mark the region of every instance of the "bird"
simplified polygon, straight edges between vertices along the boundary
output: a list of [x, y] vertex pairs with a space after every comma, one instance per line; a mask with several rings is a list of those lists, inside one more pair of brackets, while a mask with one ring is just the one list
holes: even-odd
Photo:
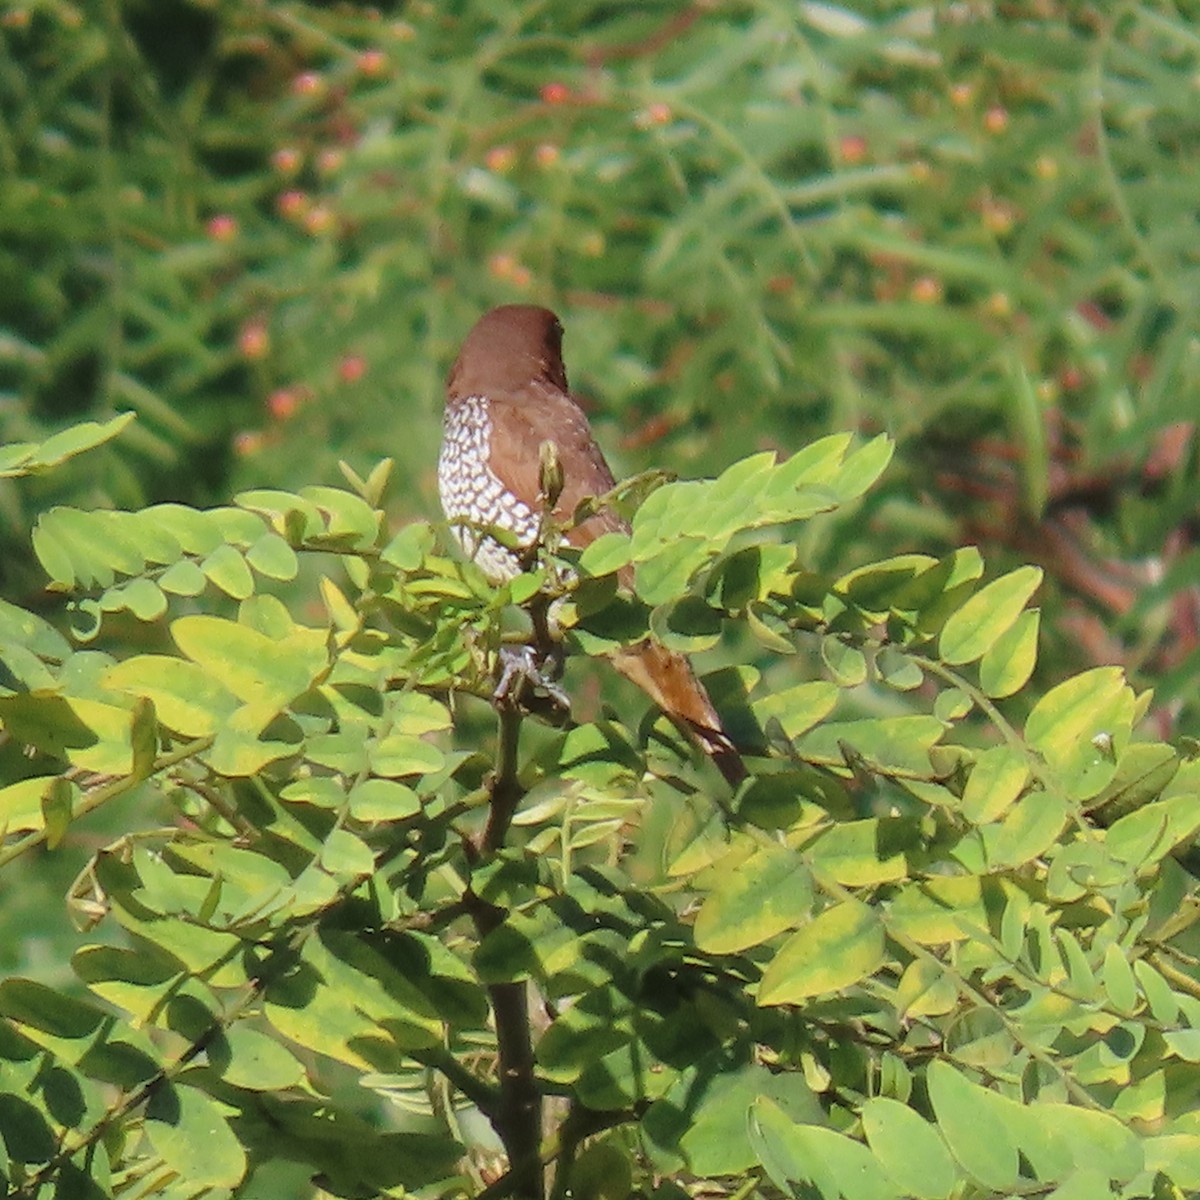
[[[614, 476], [592, 432], [586, 414], [570, 393], [562, 352], [563, 326], [552, 310], [532, 305], [514, 304], [493, 308], [479, 319], [465, 339], [447, 379], [442, 442], [438, 464], [438, 490], [443, 511], [461, 547], [494, 586], [510, 580], [523, 570], [519, 554], [483, 531], [488, 527], [505, 531], [516, 547], [530, 548], [540, 535], [545, 502], [542, 493], [547, 456], [561, 469], [561, 489], [549, 515], [560, 523], [570, 518], [583, 498], [603, 496], [615, 487]], [[644, 690], [665, 715], [699, 744], [733, 788], [747, 778], [747, 769], [687, 658], [649, 636], [609, 655], [616, 669]], [[581, 550], [605, 532], [630, 530], [628, 524], [611, 508], [603, 507], [567, 531], [563, 540]]]

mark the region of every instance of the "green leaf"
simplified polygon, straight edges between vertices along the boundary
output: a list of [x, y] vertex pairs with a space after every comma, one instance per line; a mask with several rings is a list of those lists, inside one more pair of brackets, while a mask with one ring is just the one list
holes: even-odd
[[1082, 999], [1093, 1001], [1097, 998], [1097, 982], [1088, 958], [1077, 939], [1070, 930], [1060, 928], [1055, 931], [1055, 935], [1063, 954], [1064, 960], [1067, 966], [1072, 994]]
[[158, 585], [165, 592], [186, 596], [196, 596], [202, 593], [207, 585], [207, 578], [196, 562], [186, 559], [172, 564], [158, 579]]
[[706, 898], [696, 919], [695, 934], [697, 946], [711, 954], [734, 953], [765, 942], [783, 930], [797, 926], [810, 915], [813, 898], [811, 876], [799, 855], [783, 847], [770, 846], [762, 848], [731, 872], [721, 875], [716, 885]]
[[847, 433], [834, 433], [818, 439], [795, 453], [778, 466], [771, 483], [773, 488], [790, 490], [809, 485], [828, 482], [836, 476], [841, 467], [853, 440], [852, 435]]
[[174, 538], [185, 553], [196, 555], [206, 555], [221, 545], [223, 540], [218, 524], [209, 513], [177, 504], [162, 504], [146, 509], [140, 514], [145, 520], [158, 526]]
[[1153, 1172], [1162, 1172], [1178, 1187], [1191, 1192], [1200, 1190], [1200, 1134], [1190, 1132], [1177, 1134], [1164, 1134], [1145, 1138], [1143, 1144], [1146, 1170]]
[[[62, 1057], [73, 1063], [83, 1054], [98, 1030], [106, 1021], [105, 1009], [92, 1002], [67, 995], [34, 980], [12, 977], [0, 982], [0, 1014], [22, 1026], [24, 1032], [40, 1045], [53, 1045]], [[74, 1048], [62, 1043], [78, 1043]]]
[[323, 486], [310, 486], [301, 489], [300, 496], [316, 506], [326, 519], [326, 531], [319, 540], [328, 540], [357, 549], [366, 549], [375, 545], [380, 530], [381, 514], [358, 496], [342, 489]]
[[1172, 746], [1156, 742], [1131, 742], [1118, 758], [1116, 772], [1112, 780], [1089, 806], [1103, 810], [1104, 817], [1115, 826], [1124, 817], [1130, 815], [1159, 797], [1177, 775], [1181, 761], [1179, 753]]
[[1040, 615], [1037, 609], [1022, 612], [1010, 628], [1002, 634], [984, 655], [980, 663], [980, 685], [990, 698], [999, 699], [1014, 695], [1028, 682], [1036, 663]]
[[971, 769], [962, 800], [963, 815], [974, 824], [985, 824], [999, 819], [1023, 791], [1029, 779], [1029, 769], [1026, 757], [1019, 749], [1005, 745], [990, 748], [980, 755]]
[[1060, 793], [1031, 792], [1012, 805], [999, 824], [989, 826], [982, 831], [990, 866], [995, 868], [1020, 866], [1044, 854], [1058, 839], [1071, 814], [1071, 806]]
[[690, 1171], [706, 1177], [744, 1174], [756, 1164], [756, 1157], [748, 1135], [748, 1114], [758, 1099], [772, 1101], [792, 1121], [819, 1122], [823, 1117], [820, 1104], [799, 1072], [774, 1072], [757, 1063], [734, 1068], [717, 1056], [697, 1057], [691, 1070], [685, 1073], [663, 1099], [652, 1105], [641, 1122], [641, 1132], [663, 1151], [681, 1151]]
[[261, 574], [273, 579], [287, 581], [295, 578], [299, 568], [298, 559], [293, 549], [283, 538], [272, 532], [266, 532], [250, 546], [245, 555], [246, 562]]
[[885, 646], [876, 659], [876, 668], [882, 681], [895, 690], [904, 692], [916, 689], [924, 682], [925, 676], [921, 667], [901, 651], [892, 646]]
[[92, 731], [94, 738], [90, 744], [69, 751], [69, 757], [72, 763], [85, 769], [105, 774], [126, 774], [130, 772], [132, 753], [130, 743], [131, 730], [129, 708], [73, 696], [70, 700], [70, 708], [82, 724]]
[[350, 879], [365, 878], [372, 874], [375, 864], [374, 856], [369, 846], [359, 838], [343, 827], [330, 831], [322, 847], [319, 860], [321, 866], [332, 875]]
[[414, 691], [389, 693], [386, 705], [386, 712], [394, 728], [399, 732], [420, 737], [452, 729], [451, 715], [445, 704], [437, 699]]
[[936, 560], [924, 554], [904, 554], [854, 569], [836, 580], [832, 590], [852, 605], [882, 616], [891, 606], [892, 601], [921, 573], [936, 565]]
[[325, 526], [317, 505], [290, 492], [272, 489], [253, 489], [234, 496], [235, 503], [240, 507], [268, 518], [275, 531], [282, 536], [289, 537], [294, 529], [299, 540], [322, 532]]
[[118, 587], [108, 589], [101, 600], [102, 606], [108, 610], [126, 609], [140, 620], [149, 622], [159, 619], [167, 610], [168, 604], [166, 596], [155, 582], [145, 578], [138, 578]]
[[1068, 798], [1076, 800], [1088, 799], [1102, 790], [1115, 775], [1115, 755], [1119, 755], [1128, 739], [1133, 715], [1134, 698], [1119, 667], [1102, 667], [1084, 672], [1055, 687], [1037, 702], [1026, 721], [1025, 738], [1061, 776]]
[[975, 661], [988, 651], [1015, 622], [1041, 581], [1041, 568], [1026, 566], [1017, 569], [983, 587], [946, 621], [939, 640], [939, 654], [942, 660], [952, 666]]
[[1037, 1104], [1035, 1112], [1038, 1122], [1049, 1137], [1068, 1149], [1077, 1169], [1097, 1170], [1106, 1180], [1126, 1183], [1140, 1173], [1145, 1166], [1141, 1140], [1112, 1114], [1059, 1103]]
[[947, 1063], [935, 1059], [928, 1068], [927, 1081], [930, 1098], [939, 1128], [954, 1156], [970, 1175], [987, 1187], [1004, 1193], [1015, 1187], [1019, 1177], [1018, 1148], [1006, 1127], [998, 1097], [971, 1082]]
[[1044, 512], [1049, 489], [1049, 452], [1047, 434], [1047, 417], [1024, 364], [1014, 351], [1006, 359], [1013, 385], [1008, 394], [1007, 413], [1013, 436], [1020, 450], [1017, 460], [1021, 477], [1023, 505], [1027, 514], [1039, 522]]
[[833, 483], [840, 502], [844, 503], [861, 495], [873, 485], [891, 461], [896, 446], [889, 435], [881, 433], [846, 457]]
[[945, 725], [934, 716], [912, 715], [886, 718], [821, 723], [797, 740], [797, 752], [808, 760], [826, 765], [846, 763], [845, 747], [859, 754], [873, 770], [908, 772], [920, 777], [930, 775], [929, 752], [947, 731]]
[[421, 810], [420, 799], [414, 789], [387, 779], [368, 779], [353, 786], [349, 796], [349, 812], [355, 819], [370, 822], [382, 822], [399, 820], [416, 815]]
[[755, 717], [764, 725], [770, 720], [777, 720], [788, 738], [796, 738], [814, 727], [833, 711], [841, 694], [837, 685], [827, 681], [816, 681], [801, 684], [770, 694], [754, 701], [752, 706]]
[[601, 535], [588, 545], [581, 554], [579, 564], [581, 572], [591, 576], [601, 576], [614, 573], [627, 565], [630, 560], [630, 538], [628, 534], [616, 531], [610, 531]]
[[0, 788], [0, 828], [10, 833], [36, 830], [42, 828], [45, 818], [43, 807], [43, 799], [58, 777], [33, 776]]
[[839, 822], [826, 829], [804, 847], [804, 853], [818, 879], [829, 879], [848, 887], [861, 887], [904, 879], [908, 872], [905, 850], [916, 847], [918, 840], [914, 823], [898, 818], [872, 818], [867, 820]]
[[975, 702], [972, 696], [966, 691], [956, 688], [949, 688], [939, 692], [934, 703], [934, 716], [949, 727], [957, 723], [970, 712]]
[[56, 590], [68, 590], [74, 586], [77, 576], [76, 558], [58, 523], [54, 518], [55, 509], [39, 518], [32, 532], [31, 539], [35, 554]]
[[243, 600], [254, 593], [254, 580], [245, 559], [232, 545], [224, 544], [219, 546], [208, 555], [200, 565], [202, 571], [207, 578], [228, 595], [237, 600]]
[[56, 849], [65, 835], [71, 820], [73, 804], [77, 796], [77, 786], [59, 775], [51, 779], [41, 793], [41, 807], [46, 833], [46, 845], [48, 850]]
[[220, 542], [242, 549], [246, 549], [257, 541], [263, 533], [263, 521], [255, 515], [239, 508], [228, 506], [220, 506], [206, 511], [203, 515], [210, 529], [214, 529]]
[[832, 636], [828, 636], [821, 639], [821, 657], [833, 680], [841, 688], [854, 688], [865, 682], [867, 675], [867, 666], [865, 656], [858, 648]]
[[84, 421], [51, 436], [40, 444], [23, 443], [20, 455], [12, 456], [13, 447], [6, 447], [10, 455], [8, 461], [0, 461], [0, 478], [10, 478], [45, 472], [59, 465], [70, 458], [96, 447], [118, 436], [135, 418], [135, 413], [126, 411], [104, 422]]
[[368, 750], [370, 767], [373, 773], [390, 779], [414, 775], [435, 773], [443, 769], [446, 757], [438, 747], [419, 737], [397, 732], [370, 744]]
[[305, 1075], [304, 1067], [280, 1042], [242, 1022], [236, 1022], [207, 1043], [206, 1052], [209, 1063], [226, 1083], [253, 1091], [272, 1091], [288, 1088], [301, 1083]]
[[284, 732], [292, 734], [291, 740], [267, 739], [258, 737], [265, 719], [269, 721], [270, 717], [252, 706], [242, 706], [234, 715], [229, 724], [218, 729], [211, 746], [201, 757], [207, 766], [217, 774], [229, 777], [251, 777], [272, 763], [295, 755], [300, 749], [302, 736], [297, 726], [289, 724]]
[[[820, 1163], [810, 1165], [797, 1162], [793, 1149], [792, 1132], [796, 1125], [773, 1101], [764, 1098], [755, 1100], [751, 1107], [748, 1119], [748, 1137], [755, 1154], [770, 1180], [784, 1196], [805, 1195], [840, 1200], [841, 1193], [836, 1181], [827, 1169], [823, 1170]], [[802, 1192], [794, 1188], [793, 1183], [800, 1183], [806, 1189]], [[819, 1179], [812, 1177], [813, 1171], [821, 1173]]]
[[745, 616], [747, 627], [754, 638], [767, 650], [774, 654], [791, 655], [796, 653], [796, 648], [791, 639], [790, 632], [785, 625], [766, 610], [754, 604], [748, 604], [745, 610]]
[[293, 699], [308, 690], [327, 666], [327, 653], [324, 638], [313, 637], [302, 631], [291, 637], [275, 640], [241, 624], [213, 616], [197, 615], [178, 618], [171, 626], [172, 635], [181, 651], [262, 716], [264, 721]]
[[1133, 963], [1133, 970], [1144, 996], [1149, 1004], [1154, 1019], [1165, 1025], [1175, 1024], [1180, 1014], [1178, 1002], [1167, 981], [1145, 959], [1139, 959]]
[[867, 1141], [882, 1168], [904, 1192], [922, 1200], [945, 1200], [959, 1181], [959, 1173], [953, 1159], [936, 1129], [905, 1105], [886, 1097], [876, 1097], [866, 1101], [859, 1111]]
[[[763, 1165], [785, 1195], [812, 1194], [812, 1189], [828, 1200], [902, 1200], [903, 1192], [885, 1174], [877, 1160], [867, 1147], [845, 1135], [819, 1125], [795, 1124], [769, 1099], [758, 1099], [753, 1104], [750, 1115], [750, 1140]], [[790, 1185], [799, 1184], [802, 1190], [797, 1193]]]
[[425, 558], [434, 548], [434, 532], [428, 522], [416, 521], [401, 528], [379, 554], [382, 561], [402, 571], [415, 571], [420, 567]]
[[1124, 1015], [1131, 1015], [1138, 1007], [1138, 992], [1135, 978], [1125, 954], [1119, 946], [1113, 943], [1107, 947], [1102, 968], [1102, 979], [1105, 991], [1114, 1008]]
[[166, 1164], [195, 1187], [231, 1188], [237, 1185], [245, 1173], [247, 1164], [245, 1152], [226, 1121], [219, 1104], [203, 1092], [182, 1082], [164, 1082], [152, 1091], [145, 1113], [145, 1128], [153, 1147]]
[[281, 798], [289, 802], [312, 805], [320, 808], [339, 809], [346, 800], [346, 792], [336, 778], [315, 775], [300, 778], [288, 783], [280, 792]]
[[1058, 1187], [1048, 1194], [1047, 1200], [1108, 1200], [1112, 1195], [1111, 1187], [1104, 1173], [1090, 1168], [1084, 1168], [1070, 1176]]
[[951, 1012], [958, 1003], [959, 993], [957, 983], [937, 961], [929, 958], [916, 958], [905, 968], [896, 990], [896, 1001], [899, 1012], [904, 1018], [940, 1015]]
[[305, 1048], [360, 1068], [399, 1071], [405, 1049], [428, 1048], [441, 1042], [442, 1028], [430, 1005], [408, 978], [400, 974], [378, 953], [350, 932], [329, 932], [306, 939], [300, 961], [288, 975], [268, 985], [264, 1007], [265, 1016], [279, 1033]]
[[708, 543], [699, 539], [680, 537], [660, 548], [653, 556], [638, 560], [635, 569], [635, 592], [646, 603], [655, 606], [682, 596], [693, 574], [708, 560], [710, 553]]
[[1118, 819], [1107, 831], [1106, 846], [1113, 858], [1144, 871], [1181, 843], [1192, 839], [1200, 829], [1200, 812], [1194, 795], [1183, 795], [1151, 803]]
[[698, 653], [711, 648], [719, 642], [722, 628], [721, 614], [712, 608], [699, 596], [689, 595], [654, 609], [650, 616], [650, 629], [660, 643], [670, 649], [685, 653]]
[[8, 655], [14, 647], [23, 647], [38, 658], [62, 661], [68, 657], [71, 651], [70, 643], [45, 619], [0, 598], [0, 644]]
[[158, 724], [153, 700], [141, 695], [135, 702], [130, 718], [131, 776], [138, 780], [146, 779], [152, 774], [159, 747]]
[[1171, 1054], [1186, 1062], [1193, 1063], [1200, 1062], [1200, 1029], [1184, 1029], [1162, 1033], [1162, 1037]]
[[970, 929], [990, 929], [993, 919], [996, 923], [1017, 890], [1008, 880], [992, 877], [964, 875], [931, 878], [904, 884], [889, 904], [889, 917], [899, 932], [925, 945], [935, 945], [962, 941], [970, 937]]
[[152, 701], [157, 715], [165, 727], [186, 737], [202, 737], [212, 734], [226, 723], [238, 706], [238, 700], [204, 667], [186, 660], [158, 655], [138, 655], [114, 666], [103, 676], [106, 687]]
[[789, 938], [765, 971], [758, 992], [758, 1004], [765, 1005], [797, 1003], [810, 997], [840, 990], [862, 981], [879, 968], [885, 960], [884, 933], [877, 916], [870, 907], [856, 900], [848, 900], [831, 907]]

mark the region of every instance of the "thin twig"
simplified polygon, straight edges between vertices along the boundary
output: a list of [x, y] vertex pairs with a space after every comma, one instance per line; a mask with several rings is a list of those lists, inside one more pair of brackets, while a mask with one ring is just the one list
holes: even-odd
[[[166, 754], [159, 756], [152, 765], [149, 776], [127, 775], [100, 787], [85, 796], [73, 809], [71, 816], [72, 822], [84, 816], [118, 796], [128, 792], [162, 771], [202, 752], [212, 746], [213, 736], [206, 736], [192, 741]], [[45, 842], [48, 835], [48, 830], [44, 827], [34, 831], [19, 841], [0, 850], [0, 868]], [[46, 776], [48, 786], [53, 777]]]

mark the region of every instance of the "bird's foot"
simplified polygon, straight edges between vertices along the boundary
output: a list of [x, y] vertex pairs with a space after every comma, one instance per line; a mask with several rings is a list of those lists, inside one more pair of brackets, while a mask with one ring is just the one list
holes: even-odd
[[502, 646], [499, 652], [499, 667], [497, 683], [493, 692], [493, 703], [498, 707], [514, 707], [519, 705], [548, 717], [562, 719], [570, 714], [570, 702], [567, 693], [557, 682], [563, 670], [563, 655], [557, 647], [546, 655], [531, 645]]

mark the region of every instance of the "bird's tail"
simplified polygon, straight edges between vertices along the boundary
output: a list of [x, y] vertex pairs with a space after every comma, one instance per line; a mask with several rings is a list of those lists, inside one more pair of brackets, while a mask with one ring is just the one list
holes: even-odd
[[740, 755], [726, 733], [707, 693], [684, 656], [666, 649], [657, 642], [648, 638], [613, 655], [613, 663], [620, 672], [644, 690], [673, 722], [694, 739], [709, 756], [731, 787], [735, 788], [749, 775]]

